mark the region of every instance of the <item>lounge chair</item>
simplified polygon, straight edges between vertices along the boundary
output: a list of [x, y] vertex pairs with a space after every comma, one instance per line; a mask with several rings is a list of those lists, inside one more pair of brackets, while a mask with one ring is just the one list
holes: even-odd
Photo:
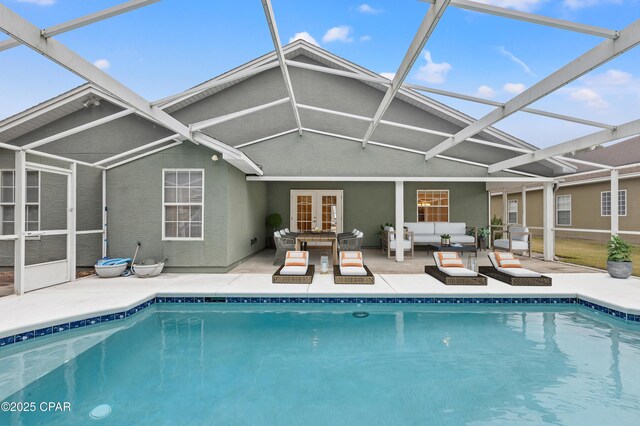
[[458, 252], [434, 252], [433, 255], [436, 266], [428, 265], [425, 266], [425, 272], [440, 281], [446, 285], [487, 285], [487, 278], [478, 274], [474, 271], [464, 267], [462, 261], [458, 256]]
[[309, 265], [309, 251], [287, 251], [284, 263], [272, 276], [272, 283], [289, 284], [312, 284], [315, 269], [315, 265]]
[[531, 270], [522, 267], [518, 259], [511, 253], [496, 253], [488, 253], [492, 266], [480, 266], [478, 271], [482, 274], [494, 279], [504, 282], [513, 286], [551, 286], [552, 282], [551, 278]]
[[339, 265], [334, 265], [333, 270], [335, 284], [364, 284], [373, 285], [375, 282], [375, 278], [370, 270], [363, 262], [362, 251], [341, 251], [339, 257]]

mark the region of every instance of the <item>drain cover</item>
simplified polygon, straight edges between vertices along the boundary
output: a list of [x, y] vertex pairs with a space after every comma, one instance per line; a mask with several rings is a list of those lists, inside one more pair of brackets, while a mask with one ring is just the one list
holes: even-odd
[[353, 312], [353, 317], [358, 318], [365, 318], [369, 316], [369, 314], [368, 312], [360, 311], [358, 312]]
[[106, 404], [102, 404], [94, 408], [90, 413], [90, 417], [94, 419], [101, 419], [107, 417], [111, 412], [112, 411], [110, 405]]

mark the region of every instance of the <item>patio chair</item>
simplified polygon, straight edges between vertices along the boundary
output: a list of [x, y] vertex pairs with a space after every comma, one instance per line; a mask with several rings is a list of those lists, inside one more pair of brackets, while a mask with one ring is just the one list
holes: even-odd
[[522, 267], [519, 260], [511, 253], [503, 253], [496, 252], [488, 254], [492, 266], [479, 266], [479, 272], [489, 277], [506, 283], [513, 286], [552, 286], [552, 279], [539, 273]]
[[274, 240], [276, 248], [276, 252], [274, 260], [273, 265], [282, 265], [285, 259], [287, 251], [291, 250], [295, 250], [296, 243], [295, 238], [287, 237], [283, 236], [278, 230], [274, 234]]
[[504, 233], [503, 238], [495, 240], [493, 242], [494, 249], [503, 250], [511, 252], [522, 252], [520, 253], [528, 252], [529, 257], [531, 257], [531, 242], [529, 228], [521, 227], [509, 226], [506, 231], [493, 229], [492, 234], [496, 232]]
[[464, 267], [462, 260], [459, 257], [457, 252], [434, 252], [433, 254], [435, 265], [425, 265], [425, 272], [440, 281], [446, 285], [487, 285], [487, 277], [480, 275], [474, 271]]
[[286, 254], [284, 263], [272, 276], [272, 283], [285, 284], [310, 284], [312, 283], [315, 270], [315, 265], [309, 265], [309, 251], [287, 251]]
[[341, 251], [339, 258], [339, 265], [334, 265], [333, 270], [335, 284], [364, 284], [373, 285], [375, 282], [375, 278], [367, 266], [363, 262], [362, 251]]
[[342, 252], [343, 251], [356, 251], [362, 249], [363, 233], [358, 231], [355, 235], [351, 234], [351, 236], [346, 236], [341, 239], [338, 239], [338, 250]]
[[359, 232], [358, 229], [354, 228], [353, 230], [349, 232], [345, 232], [337, 234], [337, 238], [338, 242], [342, 239], [344, 238], [348, 238], [352, 237], [357, 236], [358, 232]]
[[[396, 252], [397, 240], [396, 242], [397, 233], [393, 227], [387, 226], [383, 229], [382, 235], [382, 239], [381, 243], [383, 254], [386, 250], [388, 258], [391, 258], [391, 251]], [[414, 239], [413, 232], [409, 231], [405, 231], [403, 237], [403, 249], [405, 252], [410, 251], [411, 255], [410, 256], [412, 259], [414, 256]]]

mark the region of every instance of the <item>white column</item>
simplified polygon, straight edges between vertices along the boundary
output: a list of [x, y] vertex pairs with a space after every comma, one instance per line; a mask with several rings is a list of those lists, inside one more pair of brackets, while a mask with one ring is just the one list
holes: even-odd
[[68, 197], [67, 205], [68, 209], [67, 218], [67, 250], [69, 270], [69, 281], [75, 281], [76, 275], [76, 257], [77, 253], [76, 248], [76, 193], [77, 171], [77, 164], [72, 162], [70, 166], [71, 174], [67, 177], [68, 187], [67, 193]]
[[553, 182], [544, 182], [543, 185], [543, 254], [544, 260], [549, 261], [554, 260], [554, 254], [555, 237], [553, 228], [554, 222], [554, 199]]
[[610, 184], [611, 186], [611, 214], [610, 219], [611, 235], [617, 235], [619, 231], [619, 198], [618, 194], [619, 190], [619, 173], [617, 169], [612, 169], [611, 172]]
[[102, 256], [103, 258], [107, 256], [107, 246], [108, 242], [107, 231], [107, 196], [106, 192], [107, 188], [107, 170], [103, 168], [102, 173], [102, 227], [103, 231], [102, 240]]
[[508, 195], [506, 189], [503, 188], [502, 195], [502, 217], [503, 223], [505, 226], [508, 222]]
[[522, 209], [521, 222], [522, 226], [525, 227], [527, 226], [527, 207], [526, 186], [522, 186], [521, 199], [522, 197], [521, 208]]
[[25, 274], [25, 225], [26, 179], [26, 170], [25, 166], [26, 160], [26, 155], [25, 151], [15, 151], [15, 166], [14, 183], [15, 191], [14, 200], [15, 202], [14, 215], [15, 220], [14, 225], [14, 233], [18, 236], [15, 241], [14, 260], [14, 292], [18, 295], [24, 294]]
[[396, 253], [395, 257], [397, 262], [404, 262], [404, 249], [403, 245], [404, 239], [404, 190], [403, 181], [395, 181], [395, 198], [396, 206], [395, 204], [396, 242]]

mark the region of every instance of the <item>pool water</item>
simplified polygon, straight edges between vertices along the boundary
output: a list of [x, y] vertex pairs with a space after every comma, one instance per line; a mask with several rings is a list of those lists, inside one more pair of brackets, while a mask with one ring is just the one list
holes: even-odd
[[[637, 425], [640, 418], [640, 327], [595, 316], [574, 307], [518, 307], [518, 312], [501, 307], [480, 309], [467, 308], [348, 306], [265, 308], [190, 306], [151, 308], [133, 320], [133, 325], [105, 335], [104, 339], [7, 398], [9, 402], [41, 401], [70, 402], [71, 412], [0, 413], [0, 424], [138, 424], [169, 425], [188, 424], [253, 425], [272, 424], [339, 425], [378, 424], [503, 424], [507, 423], [599, 425]], [[90, 418], [92, 409], [107, 403], [112, 412], [100, 421]], [[354, 311], [368, 311], [369, 315], [353, 316]]]

